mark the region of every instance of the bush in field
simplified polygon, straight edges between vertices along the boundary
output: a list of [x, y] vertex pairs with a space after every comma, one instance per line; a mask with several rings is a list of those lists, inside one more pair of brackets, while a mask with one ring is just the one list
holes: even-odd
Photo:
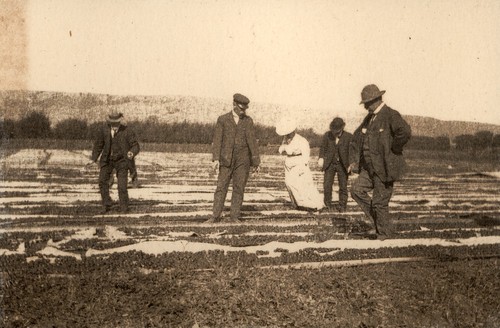
[[[126, 123], [136, 134], [139, 141], [141, 142], [160, 143], [183, 144], [210, 144], [213, 138], [214, 126], [213, 124], [194, 123], [185, 122], [175, 123], [160, 123], [156, 117], [149, 117], [145, 122], [133, 121]], [[94, 123], [88, 127], [87, 137], [94, 140], [97, 130], [98, 132], [106, 122], [101, 122], [99, 123]]]
[[308, 128], [310, 129], [299, 130], [298, 133], [306, 139], [309, 143], [311, 148], [316, 147], [320, 147], [321, 143], [321, 138], [323, 137], [317, 134], [316, 134], [312, 128]]
[[[274, 145], [278, 145], [282, 143], [283, 137], [276, 134], [275, 127], [266, 126], [260, 125], [256, 125], [255, 130], [256, 128], [256, 136], [259, 142], [259, 145], [263, 146]], [[309, 141], [311, 147], [320, 147], [321, 138], [322, 136], [314, 132], [313, 129], [307, 129], [305, 130], [300, 130], [297, 132]]]
[[181, 123], [177, 123], [169, 124], [165, 126], [165, 131], [166, 133], [165, 138], [172, 141], [166, 141], [173, 143], [178, 143], [211, 144], [213, 137], [213, 133], [215, 126], [211, 124], [193, 123], [183, 122]]
[[54, 136], [59, 139], [68, 139], [72, 140], [79, 139], [86, 139], [88, 127], [86, 122], [81, 120], [75, 119], [68, 119], [62, 121], [58, 123], [54, 129]]
[[150, 142], [155, 143], [162, 142], [162, 134], [163, 132], [161, 126], [156, 117], [150, 117], [144, 122], [134, 121], [127, 123], [127, 126], [134, 130], [138, 137], [140, 142]]
[[424, 150], [440, 150], [445, 151], [450, 149], [450, 141], [449, 137], [445, 136], [436, 137], [422, 136], [413, 136], [408, 143], [406, 147], [407, 149]]
[[469, 150], [473, 149], [475, 143], [475, 139], [473, 135], [467, 134], [463, 135], [458, 135], [454, 140], [456, 147], [457, 150]]
[[3, 121], [0, 121], [0, 138], [4, 139], [9, 138], [14, 138], [16, 134], [16, 122], [13, 120], [7, 119]]
[[258, 139], [259, 145], [263, 146], [270, 145], [279, 145], [283, 138], [276, 134], [274, 127], [264, 126], [256, 123], [255, 128], [256, 138]]
[[16, 137], [25, 138], [46, 138], [51, 136], [51, 131], [50, 122], [48, 118], [44, 113], [40, 112], [33, 111], [28, 113], [21, 119], [17, 122], [16, 127]]
[[86, 138], [86, 139], [91, 140], [95, 140], [97, 137], [98, 132], [101, 131], [101, 130], [105, 124], [104, 122], [96, 122], [91, 124], [87, 127]]
[[468, 134], [464, 135], [460, 135], [455, 138], [456, 150], [467, 150], [475, 152], [476, 150], [480, 150], [491, 149], [494, 145], [495, 142], [499, 142], [494, 140], [495, 137], [492, 132], [488, 131], [480, 131], [473, 135]]
[[500, 134], [497, 134], [493, 136], [492, 141], [492, 147], [495, 148], [500, 148]]
[[449, 137], [447, 136], [441, 136], [435, 138], [435, 147], [430, 149], [441, 150], [450, 150], [451, 146], [451, 142]]
[[475, 145], [478, 149], [482, 149], [489, 148], [492, 146], [493, 135], [494, 136], [492, 132], [488, 131], [479, 131], [474, 135], [475, 139]]

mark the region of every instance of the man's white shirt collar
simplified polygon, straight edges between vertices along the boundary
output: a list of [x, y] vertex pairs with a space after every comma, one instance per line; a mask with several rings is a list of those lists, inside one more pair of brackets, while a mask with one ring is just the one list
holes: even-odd
[[385, 104], [384, 102], [380, 102], [382, 103], [374, 110], [373, 114], [376, 115], [377, 115]]
[[233, 119], [234, 119], [236, 124], [238, 124], [240, 118], [238, 114], [237, 115], [233, 109], [232, 111]]

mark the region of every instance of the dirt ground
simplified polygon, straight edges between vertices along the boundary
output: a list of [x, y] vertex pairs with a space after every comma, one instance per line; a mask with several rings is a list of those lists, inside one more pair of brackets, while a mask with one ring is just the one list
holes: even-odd
[[[498, 173], [474, 164], [416, 160], [409, 161], [409, 171], [404, 180], [397, 184], [390, 204], [396, 233], [393, 239], [382, 241], [354, 237], [349, 233], [366, 228], [363, 216], [354, 202], [349, 201], [347, 213], [326, 212], [316, 215], [292, 209], [283, 182], [282, 157], [263, 155], [263, 170], [249, 179], [241, 223], [204, 224], [210, 215], [216, 176], [210, 169], [209, 154], [141, 153], [137, 160], [141, 187], [130, 189], [131, 213], [124, 215], [114, 210], [108, 215], [100, 215], [96, 168], [85, 169], [88, 152], [38, 149], [14, 152], [0, 159], [4, 181], [0, 187], [0, 322], [6, 327], [427, 327], [500, 327], [500, 184]], [[320, 192], [322, 181], [321, 172], [313, 171]], [[111, 197], [118, 199], [115, 185]]]

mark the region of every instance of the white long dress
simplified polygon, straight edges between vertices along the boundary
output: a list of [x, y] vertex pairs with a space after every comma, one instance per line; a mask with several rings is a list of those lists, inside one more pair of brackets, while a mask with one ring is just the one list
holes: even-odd
[[319, 210], [323, 208], [324, 206], [323, 198], [317, 189], [314, 183], [312, 174], [309, 168], [310, 147], [308, 141], [303, 137], [298, 134], [296, 134], [288, 144], [283, 144], [280, 148], [280, 153], [283, 152], [286, 156], [284, 165], [285, 171], [285, 183], [292, 202], [297, 207], [304, 207]]

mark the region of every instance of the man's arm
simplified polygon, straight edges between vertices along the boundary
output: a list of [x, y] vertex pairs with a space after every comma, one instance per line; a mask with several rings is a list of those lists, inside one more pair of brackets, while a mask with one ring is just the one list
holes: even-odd
[[135, 157], [140, 151], [140, 146], [137, 140], [136, 134], [132, 130], [128, 130], [127, 139], [129, 145], [129, 149], [128, 153], [132, 153], [132, 156], [129, 156], [129, 154], [127, 154], [130, 159]]
[[251, 155], [251, 165], [257, 167], [260, 165], [260, 158], [258, 145], [255, 133], [255, 127], [252, 119], [249, 116], [248, 121], [249, 119], [248, 125], [248, 129], [244, 130], [246, 131], [247, 143], [249, 147]]
[[348, 148], [349, 150], [349, 161], [348, 172], [351, 173], [359, 173], [359, 168], [360, 154], [361, 148], [360, 150], [361, 136], [361, 127], [359, 127], [354, 133], [351, 137]]
[[323, 171], [324, 161], [328, 148], [328, 132], [323, 135], [322, 140], [320, 146], [318, 160], [317, 164], [320, 170]]
[[391, 147], [392, 152], [396, 154], [401, 154], [403, 150], [404, 145], [408, 142], [411, 136], [411, 127], [407, 123], [396, 110], [390, 117], [390, 124], [391, 132], [393, 136], [393, 139]]
[[97, 162], [98, 159], [104, 147], [105, 142], [104, 137], [104, 132], [102, 127], [97, 133], [96, 139], [95, 139], [92, 152], [91, 158], [92, 162]]
[[326, 156], [326, 154], [328, 146], [328, 138], [327, 133], [325, 133], [322, 138], [322, 139], [319, 151], [319, 158], [323, 158], [323, 160]]
[[222, 145], [223, 129], [222, 117], [219, 117], [216, 124], [213, 138], [212, 147], [212, 153], [213, 157], [212, 160], [215, 161], [220, 161], [221, 149]]
[[352, 134], [345, 132], [343, 134], [344, 139], [342, 143], [342, 148], [340, 149], [341, 153], [341, 158], [343, 162], [344, 167], [345, 167], [347, 171], [349, 169], [350, 159], [350, 145], [352, 141]]

